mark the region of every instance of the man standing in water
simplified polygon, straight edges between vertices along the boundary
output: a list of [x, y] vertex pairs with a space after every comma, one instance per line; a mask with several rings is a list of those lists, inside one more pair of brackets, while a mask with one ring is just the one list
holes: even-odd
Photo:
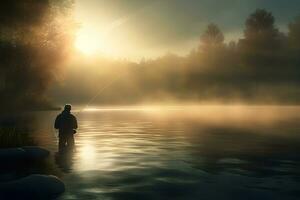
[[77, 124], [77, 120], [75, 116], [71, 114], [71, 106], [70, 104], [66, 104], [62, 113], [57, 116], [55, 122], [54, 127], [59, 130], [59, 153], [65, 152], [65, 150], [72, 150], [74, 146], [74, 134], [76, 133], [76, 129], [78, 128]]

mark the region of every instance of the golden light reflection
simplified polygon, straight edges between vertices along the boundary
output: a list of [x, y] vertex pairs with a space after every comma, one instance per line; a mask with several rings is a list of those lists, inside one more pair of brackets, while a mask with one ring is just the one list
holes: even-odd
[[[81, 147], [77, 148], [78, 161], [77, 164], [77, 170], [83, 171], [94, 170], [105, 170], [112, 169], [116, 161], [115, 159], [116, 153], [114, 152], [107, 152], [107, 148], [106, 150], [105, 147], [98, 147], [99, 152], [98, 150], [97, 152], [97, 147], [94, 145], [92, 145], [92, 141], [89, 141], [89, 144], [83, 144]], [[113, 149], [110, 150], [113, 151]]]
[[80, 162], [79, 166], [80, 166], [85, 169], [92, 169], [94, 168], [97, 161], [96, 158], [96, 151], [94, 146], [90, 145], [85, 145], [81, 147], [80, 146], [78, 154]]
[[85, 145], [87, 146], [83, 146], [80, 151], [81, 156], [90, 160], [91, 158], [92, 160], [95, 156], [95, 150], [93, 146], [91, 145]]

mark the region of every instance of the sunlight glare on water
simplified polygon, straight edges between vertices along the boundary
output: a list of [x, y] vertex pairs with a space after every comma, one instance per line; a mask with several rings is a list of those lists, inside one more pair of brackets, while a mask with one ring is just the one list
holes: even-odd
[[78, 156], [78, 169], [81, 170], [90, 170], [95, 169], [97, 168], [96, 164], [97, 162], [96, 158], [96, 154], [94, 146], [90, 145], [83, 145], [85, 146], [77, 147], [76, 149]]

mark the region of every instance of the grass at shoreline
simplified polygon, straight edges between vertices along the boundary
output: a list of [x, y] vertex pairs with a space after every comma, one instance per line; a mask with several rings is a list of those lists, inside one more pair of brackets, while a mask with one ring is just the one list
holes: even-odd
[[37, 144], [31, 136], [30, 137], [29, 130], [20, 130], [15, 127], [0, 127], [0, 148], [10, 148], [26, 146], [32, 146], [37, 145]]

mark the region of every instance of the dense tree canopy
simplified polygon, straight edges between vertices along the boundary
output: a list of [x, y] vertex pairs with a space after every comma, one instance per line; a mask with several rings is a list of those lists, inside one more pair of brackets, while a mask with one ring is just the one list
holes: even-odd
[[62, 1], [46, 0], [30, 0], [26, 1], [18, 0], [4, 0], [0, 2], [0, 61], [1, 59], [0, 68], [1, 74], [0, 78], [1, 106], [6, 109], [10, 110], [19, 108], [20, 109], [33, 108], [46, 106], [46, 99], [44, 95], [46, 89], [49, 83], [57, 73], [58, 67], [70, 51], [70, 45], [72, 41], [73, 22], [67, 10], [71, 7], [72, 2], [67, 0]]

